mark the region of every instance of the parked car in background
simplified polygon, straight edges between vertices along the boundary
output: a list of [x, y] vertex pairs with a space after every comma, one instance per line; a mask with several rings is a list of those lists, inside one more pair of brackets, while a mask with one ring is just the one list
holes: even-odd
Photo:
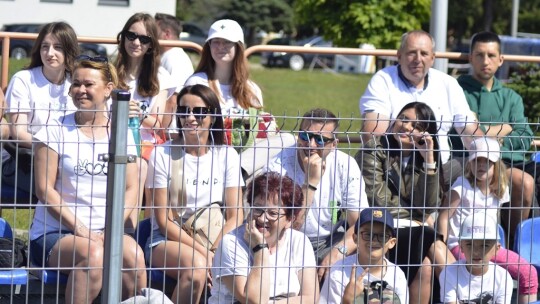
[[[333, 67], [335, 54], [323, 54], [301, 53], [271, 52], [263, 52], [261, 55], [261, 64], [266, 67], [288, 67], [295, 71], [301, 70], [305, 67], [310, 65], [315, 58], [321, 61], [321, 63], [329, 67]], [[270, 40], [267, 44], [270, 45], [291, 45], [309, 47], [332, 47], [332, 42], [324, 40], [324, 38], [320, 36], [315, 36], [295, 42], [288, 38], [278, 38]]]
[[182, 25], [182, 32], [180, 35], [180, 39], [184, 41], [188, 41], [196, 43], [202, 46], [203, 46], [206, 40], [207, 36], [207, 32], [197, 25], [193, 23], [187, 22], [183, 22]]
[[[29, 58], [32, 48], [34, 44], [34, 40], [10, 39], [10, 47], [9, 56], [12, 58], [18, 59]], [[39, 31], [44, 24], [28, 24], [12, 24], [4, 25], [1, 31], [8, 32], [33, 33], [39, 33]], [[101, 56], [106, 57], [107, 53], [106, 48], [102, 45], [90, 43], [81, 43], [79, 44], [81, 51], [81, 53], [86, 55], [93, 56]], [[0, 44], [0, 53], [2, 49], [2, 44]]]

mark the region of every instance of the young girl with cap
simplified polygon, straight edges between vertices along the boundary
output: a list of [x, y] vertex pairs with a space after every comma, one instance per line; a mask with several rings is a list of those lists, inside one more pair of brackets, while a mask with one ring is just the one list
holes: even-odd
[[[508, 181], [506, 177], [505, 167], [500, 158], [500, 146], [496, 140], [489, 138], [480, 138], [473, 141], [471, 145], [469, 160], [466, 166], [465, 175], [459, 178], [454, 182], [449, 196], [447, 208], [441, 209], [438, 219], [438, 230], [446, 238], [448, 247], [457, 259], [462, 258], [463, 254], [459, 247], [459, 232], [463, 219], [472, 214], [483, 212], [493, 218], [499, 218], [499, 206], [509, 201]], [[514, 279], [519, 281], [519, 290], [518, 303], [526, 303], [537, 300], [538, 279], [536, 269], [516, 253], [501, 247], [494, 256], [492, 261], [507, 269]]]
[[[263, 99], [261, 90], [258, 85], [249, 79], [249, 67], [244, 55], [245, 47], [243, 30], [235, 20], [223, 19], [213, 23], [209, 30], [207, 39], [203, 49], [200, 62], [193, 75], [186, 81], [185, 86], [198, 84], [202, 84], [211, 88], [219, 98], [227, 132], [227, 143], [234, 146], [238, 152], [242, 152], [241, 159], [242, 167], [245, 173], [250, 176], [265, 165], [267, 160], [270, 159], [284, 147], [291, 146], [295, 143], [292, 134], [283, 133], [275, 134], [275, 122], [270, 114], [261, 112], [263, 105]], [[264, 125], [268, 132], [259, 129], [259, 125]], [[270, 147], [276, 147], [281, 149], [268, 150]]]
[[513, 287], [513, 281], [508, 271], [490, 261], [501, 247], [497, 240], [497, 222], [490, 216], [482, 212], [470, 214], [463, 222], [460, 232], [460, 247], [463, 252], [464, 257], [453, 264], [446, 267], [440, 275], [441, 291], [441, 300], [445, 303], [511, 303]]

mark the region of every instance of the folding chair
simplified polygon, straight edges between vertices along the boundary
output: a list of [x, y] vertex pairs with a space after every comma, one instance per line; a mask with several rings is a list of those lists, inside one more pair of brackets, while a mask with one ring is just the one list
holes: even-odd
[[518, 226], [515, 235], [514, 247], [514, 251], [518, 253], [522, 257], [531, 263], [537, 270], [540, 274], [540, 217], [537, 217], [529, 219], [523, 220]]
[[[21, 290], [21, 285], [27, 285], [28, 279], [28, 273], [26, 269], [20, 268], [13, 268], [15, 269], [4, 270], [0, 270], [0, 285], [6, 285], [14, 287], [14, 294], [19, 294]], [[13, 234], [12, 229], [9, 224], [4, 218], [0, 218], [0, 237], [7, 238], [13, 238]]]

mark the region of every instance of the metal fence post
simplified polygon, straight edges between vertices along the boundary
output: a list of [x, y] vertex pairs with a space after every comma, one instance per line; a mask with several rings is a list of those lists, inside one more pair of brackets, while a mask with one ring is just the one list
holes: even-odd
[[115, 90], [112, 95], [113, 96], [111, 129], [111, 136], [109, 146], [109, 154], [102, 156], [104, 161], [108, 161], [107, 194], [105, 244], [102, 297], [102, 303], [118, 304], [121, 300], [121, 272], [123, 261], [122, 257], [123, 255], [124, 208], [126, 183], [126, 167], [127, 163], [136, 161], [136, 156], [127, 156], [127, 127], [129, 108], [130, 93], [126, 91]]

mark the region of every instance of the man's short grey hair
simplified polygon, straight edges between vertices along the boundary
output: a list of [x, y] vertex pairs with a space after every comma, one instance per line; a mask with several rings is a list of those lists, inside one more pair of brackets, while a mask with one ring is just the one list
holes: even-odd
[[401, 42], [399, 50], [401, 51], [405, 47], [408, 37], [412, 35], [423, 35], [427, 36], [431, 39], [432, 47], [432, 52], [435, 52], [435, 41], [433, 36], [427, 32], [422, 30], [414, 30], [403, 34], [401, 38]]

